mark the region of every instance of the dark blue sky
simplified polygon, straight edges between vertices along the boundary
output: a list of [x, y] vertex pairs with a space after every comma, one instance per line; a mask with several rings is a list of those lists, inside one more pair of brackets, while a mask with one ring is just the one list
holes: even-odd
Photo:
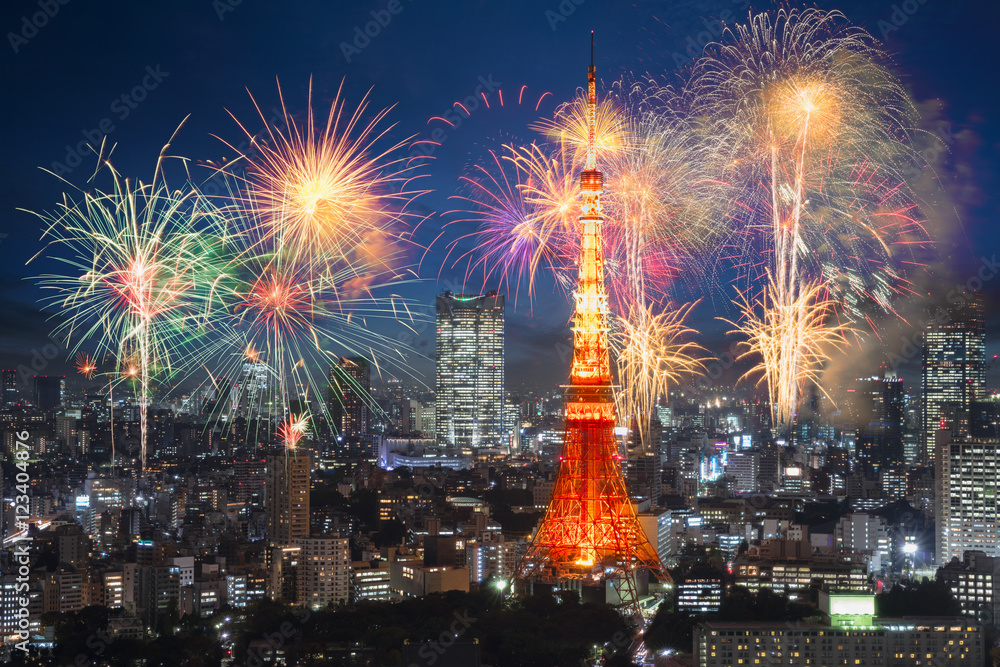
[[[227, 109], [255, 130], [261, 125], [247, 93], [248, 89], [266, 110], [277, 105], [275, 78], [280, 79], [290, 109], [303, 110], [310, 75], [320, 103], [330, 99], [343, 79], [349, 103], [356, 103], [370, 87], [373, 109], [396, 105], [391, 115], [398, 137], [429, 134], [438, 124], [427, 122], [485, 85], [503, 90], [505, 108], [478, 109], [457, 128], [449, 129], [428, 170], [432, 193], [420, 200], [428, 212], [454, 209], [459, 175], [500, 141], [531, 136], [525, 125], [536, 117], [533, 103], [548, 90], [540, 111], [550, 112], [584, 83], [589, 31], [597, 30], [597, 71], [606, 85], [624, 75], [670, 75], [690, 44], [698, 42], [713, 17], [744, 18], [748, 5], [742, 0], [690, 0], [623, 3], [594, 0], [513, 0], [502, 2], [421, 2], [417, 0], [346, 2], [264, 2], [260, 0], [187, 0], [131, 3], [42, 0], [5, 2], [0, 23], [5, 37], [0, 52], [5, 98], [2, 106], [4, 137], [0, 174], [0, 271], [4, 314], [0, 326], [0, 365], [30, 363], [31, 348], [42, 345], [47, 328], [35, 305], [39, 292], [23, 279], [42, 269], [24, 262], [40, 248], [38, 220], [16, 209], [51, 209], [64, 187], [38, 168], [77, 163], [76, 145], [105, 131], [117, 147], [112, 158], [120, 172], [149, 180], [157, 152], [188, 114], [173, 151], [199, 162], [233, 155], [218, 137], [237, 144], [243, 138]], [[939, 236], [935, 286], [963, 283], [998, 249], [996, 192], [1000, 138], [995, 68], [1000, 56], [995, 30], [1000, 11], [992, 2], [917, 0], [901, 2], [840, 1], [818, 3], [822, 8], [841, 9], [853, 23], [884, 39], [899, 74], [918, 101], [942, 100], [936, 119], [951, 144], [935, 215]], [[568, 339], [566, 297], [545, 283], [532, 313], [524, 299], [509, 314], [509, 380], [563, 381], [568, 363], [560, 344]], [[699, 309], [695, 321], [709, 350], [717, 353], [729, 348], [711, 305]], [[434, 250], [423, 263], [427, 283], [407, 293], [429, 304], [441, 287], [435, 279], [444, 256]], [[999, 278], [985, 283], [992, 339], [1000, 329], [996, 311]], [[94, 157], [86, 155], [65, 177], [81, 187], [93, 169]], [[386, 23], [368, 43], [354, 37], [374, 16]], [[423, 228], [428, 243], [442, 222], [435, 216]], [[463, 270], [445, 265], [440, 275], [454, 282]], [[433, 349], [433, 333], [427, 329], [422, 350]], [[522, 105], [513, 104], [521, 87], [527, 86]], [[120, 100], [138, 87], [140, 99]], [[773, 9], [770, 3], [754, 3], [754, 9]], [[868, 350], [874, 360], [886, 351]]]

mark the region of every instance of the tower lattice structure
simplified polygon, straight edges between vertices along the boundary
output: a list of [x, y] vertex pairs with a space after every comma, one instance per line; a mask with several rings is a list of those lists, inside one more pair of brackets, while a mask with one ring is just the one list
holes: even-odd
[[624, 610], [630, 615], [638, 613], [637, 571], [644, 567], [662, 579], [669, 577], [638, 521], [637, 513], [627, 493], [617, 439], [614, 433], [616, 414], [607, 336], [608, 298], [606, 291], [602, 239], [603, 213], [600, 198], [603, 191], [603, 174], [597, 169], [596, 140], [596, 88], [593, 47], [588, 79], [588, 144], [585, 168], [581, 174], [580, 252], [573, 324], [573, 357], [569, 384], [565, 393], [566, 421], [565, 438], [553, 495], [542, 522], [516, 572], [522, 589], [539, 582], [569, 588], [600, 585], [611, 579]]

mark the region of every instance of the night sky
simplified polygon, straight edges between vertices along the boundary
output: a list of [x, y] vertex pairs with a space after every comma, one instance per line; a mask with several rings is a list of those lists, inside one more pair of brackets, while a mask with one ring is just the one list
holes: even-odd
[[[430, 193], [418, 201], [427, 219], [418, 240], [430, 245], [453, 208], [461, 174], [504, 141], [533, 138], [527, 124], [570, 98], [585, 82], [590, 30], [597, 31], [597, 72], [603, 87], [622, 77], [673, 76], [687, 49], [720, 19], [745, 18], [749, 5], [741, 0], [646, 1], [623, 3], [594, 0], [509, 0], [502, 2], [422, 2], [415, 0], [280, 3], [257, 0], [179, 0], [172, 2], [85, 2], [81, 0], [8, 1], [2, 9], [3, 145], [0, 167], [0, 250], [3, 309], [0, 334], [0, 365], [11, 368], [30, 361], [32, 348], [42, 346], [51, 327], [37, 305], [39, 291], [25, 278], [45, 271], [51, 265], [25, 262], [41, 248], [39, 220], [17, 209], [51, 210], [67, 186], [39, 168], [69, 169], [64, 178], [83, 188], [96, 160], [76, 146], [103, 133], [116, 145], [111, 159], [121, 173], [149, 181], [159, 149], [189, 115], [170, 152], [190, 158], [194, 175], [208, 175], [198, 164], [235, 156], [225, 142], [237, 144], [246, 137], [228, 111], [255, 132], [261, 124], [248, 90], [266, 112], [278, 106], [277, 79], [291, 111], [304, 112], [310, 76], [317, 109], [327, 107], [342, 81], [349, 109], [370, 89], [371, 109], [392, 106], [393, 138], [428, 137], [442, 124], [428, 121], [480, 90], [502, 89], [506, 104], [477, 108], [457, 128], [448, 128], [427, 170]], [[1000, 170], [997, 70], [1000, 54], [996, 30], [1000, 9], [994, 2], [927, 0], [884, 2], [838, 0], [818, 6], [843, 11], [850, 21], [884, 40], [898, 73], [925, 113], [924, 124], [944, 138], [951, 151], [938, 160], [942, 183], [930, 196], [939, 263], [921, 285], [934, 292], [965, 283], [1000, 247], [995, 198]], [[508, 385], [529, 381], [551, 386], [565, 381], [569, 360], [559, 351], [568, 339], [569, 303], [550, 281], [542, 281], [533, 309], [522, 295], [517, 308], [508, 308]], [[426, 282], [403, 291], [429, 305], [437, 292], [461, 284], [465, 269], [446, 262], [440, 241], [424, 256], [420, 271]], [[723, 307], [728, 295], [679, 293], [676, 298], [708, 297], [693, 319], [709, 351], [720, 353], [731, 345], [715, 315], [735, 316]], [[1000, 275], [985, 283], [989, 354], [998, 353]], [[380, 17], [385, 25], [368, 41], [356, 37], [366, 24]], [[434, 330], [427, 327], [418, 346], [432, 356]], [[864, 353], [875, 364], [886, 350], [874, 344]], [[887, 329], [895, 338], [913, 333], [897, 323]], [[911, 303], [908, 312], [917, 314], [927, 303]], [[850, 360], [856, 370], [865, 371], [855, 354]], [[775, 5], [757, 2], [753, 9], [773, 9]], [[482, 279], [470, 281], [470, 290], [481, 289]], [[416, 363], [427, 374], [431, 361]], [[538, 112], [533, 105], [547, 91]], [[912, 381], [914, 364], [904, 370]]]

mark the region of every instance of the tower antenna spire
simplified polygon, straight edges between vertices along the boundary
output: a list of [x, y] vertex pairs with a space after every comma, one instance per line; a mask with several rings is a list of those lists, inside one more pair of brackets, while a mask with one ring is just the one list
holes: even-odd
[[617, 591], [623, 611], [630, 617], [640, 618], [639, 595], [636, 570], [646, 568], [667, 581], [670, 577], [641, 527], [626, 486], [614, 428], [617, 422], [607, 334], [610, 315], [606, 287], [602, 227], [604, 219], [601, 203], [603, 176], [597, 166], [596, 133], [597, 96], [592, 34], [591, 53], [586, 104], [588, 140], [586, 163], [580, 175], [579, 254], [573, 325], [573, 356], [570, 371], [570, 384], [565, 391], [566, 428], [557, 479], [546, 514], [517, 569], [516, 579], [530, 591], [534, 585], [592, 591], [596, 595], [604, 595], [605, 586], [610, 585]]

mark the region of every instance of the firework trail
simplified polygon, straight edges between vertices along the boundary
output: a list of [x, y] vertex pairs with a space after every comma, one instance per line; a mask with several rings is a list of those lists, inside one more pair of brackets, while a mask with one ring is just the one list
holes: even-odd
[[[863, 315], [861, 305], [873, 303], [890, 312], [892, 296], [910, 290], [896, 265], [897, 256], [927, 239], [903, 179], [902, 166], [915, 157], [909, 140], [916, 110], [899, 82], [884, 68], [885, 57], [867, 32], [847, 25], [842, 13], [808, 9], [750, 16], [749, 23], [728, 28], [720, 43], [711, 46], [696, 64], [686, 94], [693, 115], [702, 119], [706, 137], [724, 166], [723, 179], [736, 187], [734, 217], [746, 219], [751, 228], [764, 230], [768, 240], [765, 261], [751, 262], [771, 293], [757, 301], [790, 321], [767, 325], [789, 334], [757, 339], [781, 345], [775, 350], [757, 350], [776, 366], [766, 377], [779, 383], [771, 388], [775, 423], [786, 423], [795, 411], [801, 378], [815, 375], [798, 367], [807, 359], [801, 353], [801, 338], [790, 334], [803, 329], [812, 311], [809, 296], [814, 281], [822, 281], [847, 311], [847, 319]], [[746, 326], [753, 329], [770, 316]]]
[[700, 355], [705, 350], [690, 339], [698, 332], [684, 324], [697, 303], [691, 303], [675, 308], [670, 304], [659, 314], [652, 307], [635, 305], [623, 316], [616, 316], [610, 340], [621, 388], [616, 395], [618, 413], [625, 419], [635, 419], [638, 425], [638, 435], [644, 451], [649, 445], [649, 431], [653, 413], [659, 398], [668, 395], [669, 385], [678, 385], [684, 376], [700, 374], [705, 369]]
[[[740, 380], [758, 377], [757, 385], [766, 384], [772, 406], [794, 406], [806, 383], [813, 383], [830, 398], [818, 381], [824, 363], [832, 350], [842, 351], [846, 345], [845, 335], [853, 331], [848, 325], [831, 320], [837, 303], [828, 297], [828, 292], [823, 282], [805, 284], [795, 301], [788, 303], [776, 301], [774, 295], [779, 292], [773, 285], [753, 302], [741, 295], [739, 304], [743, 317], [739, 324], [728, 321], [735, 329], [729, 333], [737, 333], [746, 338], [739, 343], [745, 350], [736, 360], [757, 359], [755, 363]], [[780, 417], [787, 419], [792, 415], [779, 413]]]
[[461, 212], [461, 216], [447, 225], [474, 223], [475, 231], [455, 237], [448, 245], [449, 254], [466, 240], [473, 239], [477, 246], [457, 257], [456, 263], [467, 259], [467, 275], [477, 269], [482, 269], [484, 282], [496, 277], [500, 286], [513, 286], [516, 304], [523, 282], [529, 299], [533, 300], [536, 278], [542, 270], [551, 271], [563, 285], [569, 284], [574, 254], [575, 230], [571, 227], [579, 205], [579, 185], [571, 166], [557, 156], [551, 157], [535, 144], [525, 148], [504, 145], [502, 154], [491, 151], [492, 162], [489, 169], [477, 164], [473, 176], [461, 177], [471, 194], [457, 198], [473, 205], [471, 210]]

